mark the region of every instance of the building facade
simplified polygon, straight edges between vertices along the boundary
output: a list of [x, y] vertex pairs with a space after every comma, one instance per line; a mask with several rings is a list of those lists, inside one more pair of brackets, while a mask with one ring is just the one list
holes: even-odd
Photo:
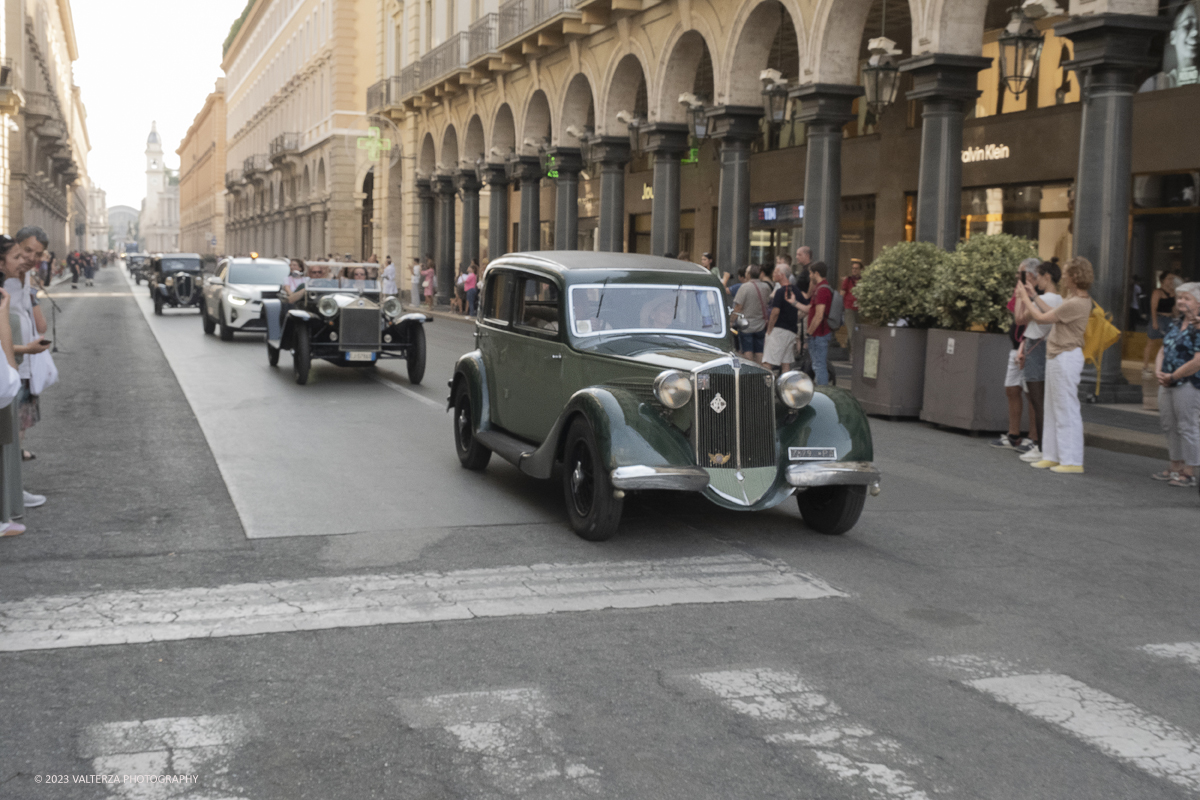
[[167, 168], [164, 162], [161, 138], [157, 131], [156, 123], [152, 123], [152, 128], [147, 140], [145, 155], [147, 184], [139, 219], [139, 241], [141, 249], [148, 252], [179, 252], [180, 229], [179, 208], [179, 175]]
[[184, 252], [195, 252], [203, 254], [221, 254], [225, 252], [225, 191], [224, 178], [226, 159], [225, 150], [226, 122], [224, 92], [225, 80], [221, 78], [217, 80], [214, 92], [209, 94], [176, 152], [180, 158], [179, 202], [180, 206], [180, 249]]
[[365, 112], [366, 89], [379, 71], [380, 31], [376, 23], [379, 0], [254, 0], [226, 49], [222, 66], [226, 77], [226, 249], [231, 252], [310, 257], [330, 253], [365, 258], [372, 253], [374, 174], [361, 141], [369, 135]]
[[69, 1], [65, 0], [4, 0], [0, 31], [0, 110], [7, 118], [0, 128], [0, 230], [12, 233], [24, 225], [40, 225], [50, 236], [50, 248], [60, 256], [69, 250], [86, 247], [88, 195], [86, 166], [88, 149], [86, 112], [78, 87], [74, 86], [72, 66], [78, 55]]

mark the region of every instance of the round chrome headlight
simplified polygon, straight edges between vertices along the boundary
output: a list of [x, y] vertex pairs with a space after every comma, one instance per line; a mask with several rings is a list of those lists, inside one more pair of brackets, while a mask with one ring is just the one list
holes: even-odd
[[382, 309], [385, 315], [390, 319], [394, 319], [402, 314], [402, 306], [400, 300], [394, 296], [389, 296], [382, 302]]
[[332, 318], [338, 313], [339, 307], [336, 298], [331, 295], [327, 295], [320, 298], [318, 302], [318, 309], [321, 314], [328, 318]]
[[799, 371], [789, 371], [781, 376], [777, 381], [777, 391], [782, 402], [789, 407], [795, 409], [803, 408], [811, 402], [814, 392], [814, 384], [807, 374]]
[[174, 284], [174, 277], [166, 277], [164, 283], [168, 287], [172, 287]]
[[653, 384], [653, 391], [660, 402], [668, 408], [673, 409], [681, 408], [691, 399], [692, 391], [692, 385], [690, 377], [686, 374], [677, 370], [666, 370], [656, 377]]

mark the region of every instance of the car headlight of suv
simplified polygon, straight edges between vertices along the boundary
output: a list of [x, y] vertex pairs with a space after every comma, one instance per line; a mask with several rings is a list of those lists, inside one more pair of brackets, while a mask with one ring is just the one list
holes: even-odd
[[165, 286], [170, 287], [174, 286], [174, 281], [173, 277], [167, 277], [164, 282]]
[[230, 304], [237, 306], [244, 306], [249, 302], [249, 298], [242, 296], [231, 294], [228, 297]]
[[320, 298], [318, 302], [318, 311], [324, 316], [328, 318], [332, 318], [338, 313], [339, 307], [336, 298], [331, 295], [327, 295]]
[[692, 385], [690, 377], [686, 374], [677, 370], [666, 370], [658, 375], [654, 380], [653, 387], [654, 394], [663, 405], [671, 409], [677, 409], [683, 407], [692, 397]]
[[782, 402], [787, 406], [794, 409], [799, 409], [805, 407], [811, 402], [814, 392], [814, 384], [807, 374], [799, 371], [789, 371], [781, 376], [777, 381], [777, 391]]
[[382, 307], [383, 312], [389, 320], [393, 320], [401, 315], [402, 311], [402, 305], [399, 299], [394, 296], [390, 296], [383, 300]]

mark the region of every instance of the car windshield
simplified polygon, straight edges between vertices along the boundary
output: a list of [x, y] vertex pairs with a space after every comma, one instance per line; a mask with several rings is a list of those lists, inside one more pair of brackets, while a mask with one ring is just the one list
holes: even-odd
[[717, 337], [725, 336], [725, 323], [722, 299], [715, 288], [686, 285], [598, 284], [573, 286], [570, 295], [570, 311], [573, 330], [576, 336], [589, 336], [620, 332], [668, 332]]
[[379, 268], [370, 266], [343, 267], [339, 274], [340, 287], [355, 290], [378, 291], [378, 278]]
[[191, 271], [196, 272], [201, 271], [201, 261], [197, 259], [187, 259], [165, 258], [162, 261], [162, 268], [163, 272]]
[[287, 279], [290, 273], [289, 264], [282, 262], [266, 262], [238, 263], [230, 264], [228, 282], [232, 284], [271, 285], [277, 286], [283, 284]]

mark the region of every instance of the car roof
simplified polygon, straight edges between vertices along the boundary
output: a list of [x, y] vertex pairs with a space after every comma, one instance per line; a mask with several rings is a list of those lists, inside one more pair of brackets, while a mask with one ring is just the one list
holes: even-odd
[[229, 263], [290, 263], [288, 259], [280, 258], [268, 258], [266, 257], [252, 258], [248, 256], [237, 256], [223, 259]]
[[698, 264], [688, 261], [641, 254], [589, 251], [537, 251], [531, 252], [511, 253], [495, 260], [489, 266], [497, 266], [504, 262], [539, 266], [563, 274], [575, 271], [606, 270], [670, 272], [699, 275], [709, 274], [708, 270]]
[[160, 253], [155, 256], [161, 258], [184, 258], [202, 260], [202, 256], [197, 253]]

